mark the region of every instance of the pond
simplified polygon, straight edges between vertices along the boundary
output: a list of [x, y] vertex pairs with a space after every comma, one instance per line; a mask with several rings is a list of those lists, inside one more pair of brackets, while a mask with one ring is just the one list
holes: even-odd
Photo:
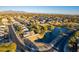
[[51, 32], [46, 32], [43, 38], [41, 39], [35, 40], [35, 42], [48, 43], [49, 43], [62, 33], [65, 33], [69, 30], [66, 28], [55, 27]]

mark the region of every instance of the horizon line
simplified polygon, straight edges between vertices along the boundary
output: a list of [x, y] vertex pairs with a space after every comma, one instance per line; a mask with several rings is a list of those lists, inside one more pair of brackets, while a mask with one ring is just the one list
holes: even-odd
[[59, 13], [47, 13], [43, 12], [45, 13], [41, 12], [31, 12], [25, 11], [21, 11], [17, 10], [19, 11], [15, 10], [3, 10], [5, 11], [1, 10], [0, 11], [1, 12], [5, 12], [9, 11], [18, 12], [16, 13], [21, 12], [29, 13], [38, 14], [56, 14], [60, 15], [58, 14], [63, 15], [79, 15], [79, 14], [71, 14]]

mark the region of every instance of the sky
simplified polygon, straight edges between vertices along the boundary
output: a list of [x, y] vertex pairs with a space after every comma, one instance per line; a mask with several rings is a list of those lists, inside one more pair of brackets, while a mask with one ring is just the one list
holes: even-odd
[[55, 14], [66, 14], [79, 15], [79, 6], [0, 6], [0, 11], [6, 11], [10, 10], [15, 11], [22, 11], [36, 13], [42, 13]]

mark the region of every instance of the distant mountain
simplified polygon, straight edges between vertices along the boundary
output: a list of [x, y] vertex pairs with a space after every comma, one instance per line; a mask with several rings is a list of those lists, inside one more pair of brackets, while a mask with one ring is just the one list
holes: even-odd
[[27, 13], [23, 11], [15, 11], [9, 10], [7, 11], [0, 11], [0, 14], [8, 14], [19, 13]]

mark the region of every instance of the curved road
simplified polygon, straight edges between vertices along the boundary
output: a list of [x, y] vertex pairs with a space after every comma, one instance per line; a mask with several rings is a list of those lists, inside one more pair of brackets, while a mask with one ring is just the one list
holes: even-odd
[[20, 38], [20, 37], [17, 36], [13, 27], [13, 25], [9, 25], [8, 28], [9, 26], [9, 30], [10, 36], [13, 42], [14, 41], [17, 45], [19, 47], [24, 51], [28, 51], [37, 52], [38, 50], [38, 49], [30, 40], [26, 39], [25, 39], [24, 43]]

